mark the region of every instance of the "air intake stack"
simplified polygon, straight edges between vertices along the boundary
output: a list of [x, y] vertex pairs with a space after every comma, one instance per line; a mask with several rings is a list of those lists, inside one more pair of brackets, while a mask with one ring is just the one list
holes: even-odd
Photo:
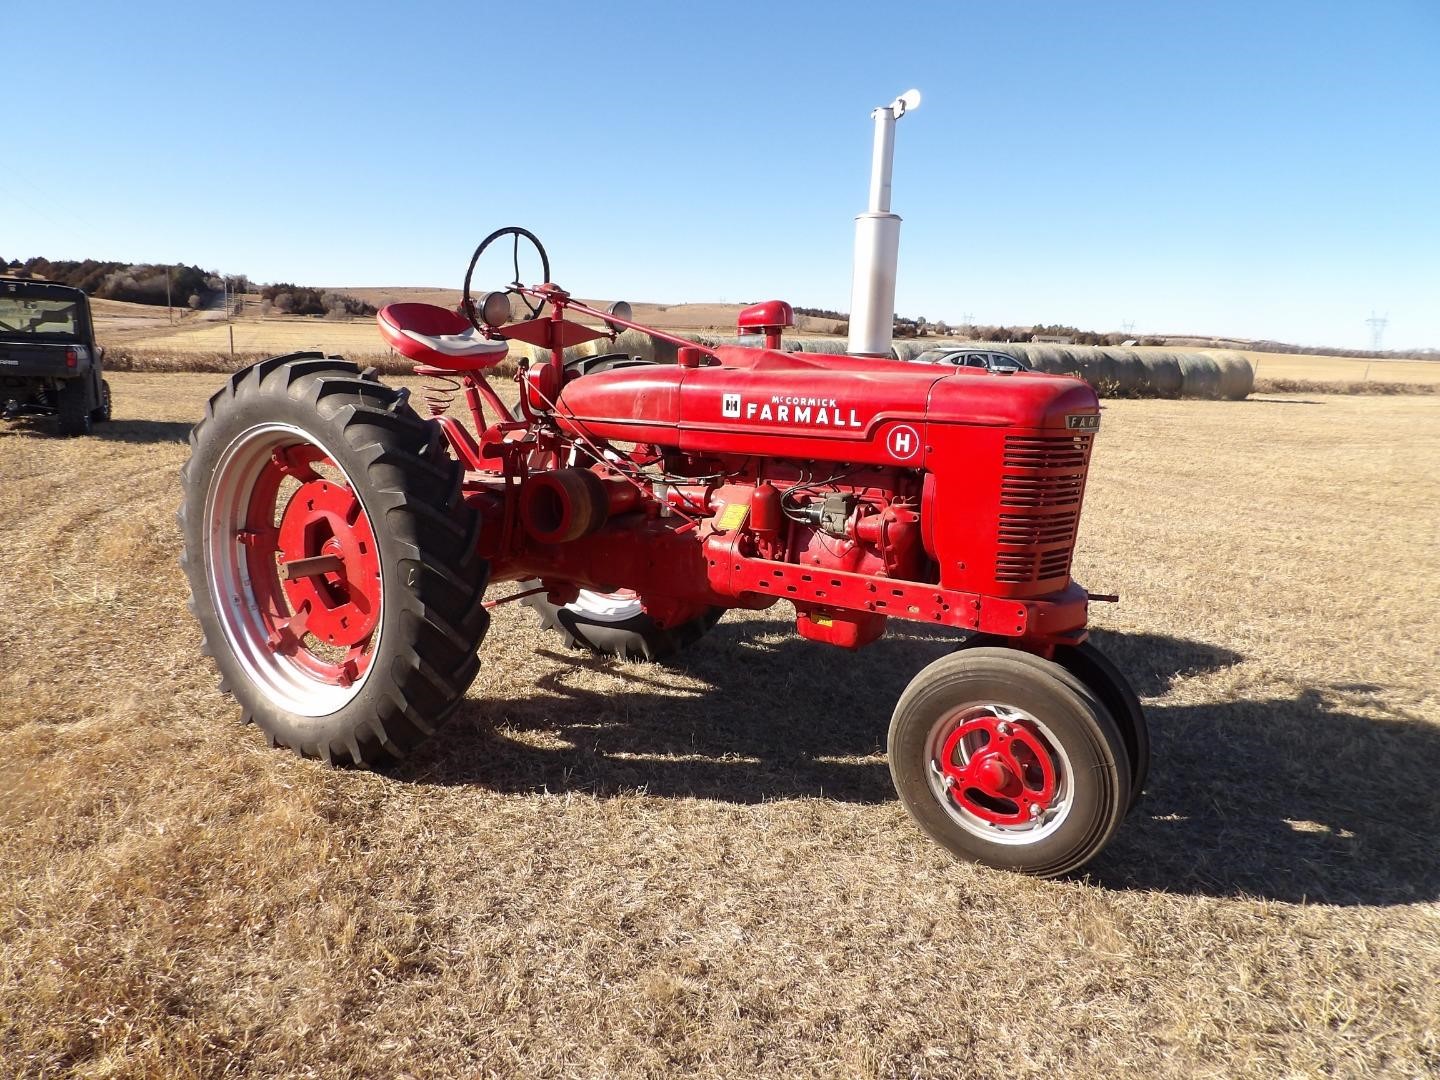
[[894, 314], [894, 304], [901, 217], [890, 212], [895, 123], [898, 118], [918, 107], [921, 99], [920, 91], [911, 89], [872, 113], [875, 124], [871, 179], [868, 210], [857, 217], [848, 350], [851, 354], [890, 356]]

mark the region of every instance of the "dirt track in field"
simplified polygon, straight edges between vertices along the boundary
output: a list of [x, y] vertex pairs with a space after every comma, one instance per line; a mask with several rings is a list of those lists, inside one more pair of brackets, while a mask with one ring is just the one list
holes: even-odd
[[563, 650], [516, 607], [498, 609], [480, 678], [445, 738], [391, 776], [336, 770], [269, 750], [220, 694], [185, 609], [174, 518], [185, 434], [219, 376], [115, 374], [116, 422], [91, 439], [58, 440], [42, 422], [0, 424], [0, 1075], [197, 1076], [1413, 1076], [1440, 1073], [1440, 799], [1440, 621], [1440, 397], [1306, 397], [1237, 402], [1107, 402], [1075, 574], [1094, 591], [1123, 593], [1120, 607], [1096, 607], [1097, 637], [1146, 696], [1156, 750], [1149, 791], [1088, 880], [1045, 884], [955, 863], [925, 842], [893, 799], [882, 755], [888, 712], [910, 674], [952, 645], [944, 634], [903, 628], [857, 657], [798, 642], [780, 611], [731, 615], [677, 667], [597, 661]]

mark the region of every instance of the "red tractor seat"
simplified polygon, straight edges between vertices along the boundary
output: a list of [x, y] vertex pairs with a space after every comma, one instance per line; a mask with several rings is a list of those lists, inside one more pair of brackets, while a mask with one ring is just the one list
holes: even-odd
[[377, 313], [377, 323], [383, 336], [398, 352], [418, 362], [457, 371], [480, 370], [494, 366], [508, 355], [508, 341], [487, 339], [478, 333], [465, 317], [457, 312], [434, 305], [419, 303], [399, 303], [385, 306]]

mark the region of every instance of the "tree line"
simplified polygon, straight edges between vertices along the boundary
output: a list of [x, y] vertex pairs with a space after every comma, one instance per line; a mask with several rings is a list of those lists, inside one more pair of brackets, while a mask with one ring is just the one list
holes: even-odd
[[[22, 260], [0, 260], [0, 273], [53, 281], [82, 289], [91, 297], [151, 305], [173, 304], [198, 309], [213, 306], [225, 296], [252, 293], [255, 288], [247, 275], [222, 275], [198, 266], [179, 264], [137, 264], [97, 260], [50, 260], [40, 256]], [[282, 282], [261, 287], [262, 311], [268, 313], [310, 315], [374, 315], [375, 307], [347, 294]]]

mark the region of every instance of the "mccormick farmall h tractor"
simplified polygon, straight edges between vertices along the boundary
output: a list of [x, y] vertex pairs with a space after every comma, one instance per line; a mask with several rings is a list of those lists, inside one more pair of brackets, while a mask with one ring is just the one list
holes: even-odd
[[[918, 94], [876, 111], [876, 165], [870, 211], [859, 218], [850, 356], [781, 352], [790, 306], [774, 300], [742, 311], [739, 329], [764, 336], [764, 347], [704, 347], [634, 323], [626, 304], [598, 312], [553, 283], [540, 242], [518, 227], [492, 232], [472, 256], [459, 311], [402, 303], [380, 311], [381, 332], [426, 377], [462, 394], [479, 438], [445, 411], [450, 393], [434, 395], [423, 417], [400, 390], [340, 359], [310, 353], [271, 358], [238, 373], [215, 394], [192, 434], [182, 515], [193, 609], [226, 688], [274, 744], [328, 760], [375, 766], [400, 757], [439, 730], [474, 678], [491, 606], [524, 597], [576, 646], [656, 659], [700, 639], [726, 609], [792, 605], [801, 637], [850, 650], [866, 646], [895, 618], [969, 632], [956, 650], [918, 673], [899, 700], [889, 728], [888, 759], [902, 804], [926, 832], [959, 857], [1048, 877], [1079, 869], [1107, 843], [1141, 789], [1149, 739], [1137, 698], [1117, 669], [1086, 641], [1088, 593], [1068, 576], [1099, 407], [1091, 387], [1074, 378], [916, 365], [864, 355], [888, 352], [899, 219], [887, 211], [893, 124]], [[485, 250], [508, 238], [517, 267], [522, 237], [540, 253], [542, 281], [474, 297], [471, 276]], [[675, 364], [604, 354], [565, 364], [563, 349], [636, 329], [678, 347]], [[515, 340], [549, 351], [548, 360], [522, 366], [513, 409], [484, 378]], [[512, 297], [529, 311], [513, 322]]]

